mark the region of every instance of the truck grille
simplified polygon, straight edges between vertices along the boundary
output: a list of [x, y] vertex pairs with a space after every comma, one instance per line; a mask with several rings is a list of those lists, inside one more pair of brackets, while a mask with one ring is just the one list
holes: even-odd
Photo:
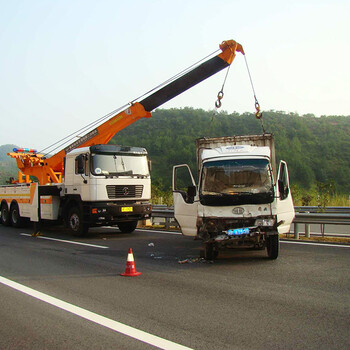
[[109, 199], [128, 198], [141, 198], [142, 196], [143, 189], [143, 185], [108, 185], [106, 186], [108, 197]]

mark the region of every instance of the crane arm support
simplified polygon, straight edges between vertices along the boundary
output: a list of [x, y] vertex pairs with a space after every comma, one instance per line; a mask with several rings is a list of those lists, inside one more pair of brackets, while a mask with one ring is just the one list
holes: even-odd
[[66, 153], [67, 153], [76, 148], [81, 147], [89, 146], [97, 144], [107, 144], [115, 134], [141, 118], [147, 118], [151, 117], [151, 113], [147, 112], [143, 107], [143, 106], [136, 102], [128, 108], [112, 117], [108, 120], [79, 139], [64, 149]]
[[147, 118], [151, 117], [151, 113], [147, 112], [141, 104], [136, 102], [125, 110], [115, 115], [105, 122], [80, 138], [53, 156], [47, 159], [46, 164], [58, 171], [61, 171], [62, 160], [65, 154], [76, 148], [85, 147], [100, 144], [107, 144], [112, 139], [115, 134], [141, 118]]

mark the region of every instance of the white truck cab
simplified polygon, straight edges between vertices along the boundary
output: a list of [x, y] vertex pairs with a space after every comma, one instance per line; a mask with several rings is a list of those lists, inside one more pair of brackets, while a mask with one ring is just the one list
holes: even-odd
[[63, 208], [70, 207], [75, 209], [64, 209], [67, 214], [65, 218], [70, 229], [85, 232], [87, 227], [105, 225], [118, 225], [122, 232], [131, 232], [135, 230], [138, 220], [151, 217], [151, 206], [149, 202], [151, 195], [151, 183], [147, 150], [137, 147], [128, 147], [112, 145], [94, 145], [89, 147], [79, 148], [67, 153], [65, 163], [65, 175], [62, 194], [64, 201]]
[[262, 248], [266, 247], [269, 258], [277, 259], [279, 251], [279, 234], [288, 232], [295, 214], [289, 186], [289, 180], [287, 164], [281, 160], [277, 174], [275, 166], [275, 153], [273, 136], [269, 134], [215, 138], [204, 138], [196, 140], [197, 150], [198, 175], [199, 181], [197, 185], [189, 167], [185, 164], [174, 166], [173, 171], [173, 185], [174, 213], [184, 235], [196, 236], [203, 240], [205, 248], [205, 258], [212, 259], [217, 256], [219, 249], [226, 247], [251, 247]]

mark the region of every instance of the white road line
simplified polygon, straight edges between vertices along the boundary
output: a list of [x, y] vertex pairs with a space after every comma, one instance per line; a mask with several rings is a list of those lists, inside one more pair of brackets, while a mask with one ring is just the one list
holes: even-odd
[[146, 229], [138, 228], [138, 230], [143, 230], [145, 232], [161, 233], [166, 233], [174, 235], [182, 235], [182, 233], [180, 232], [172, 231], [168, 231], [156, 230]]
[[35, 290], [0, 276], [0, 283], [47, 303], [66, 311], [81, 317], [95, 323], [108, 328], [117, 332], [133, 338], [161, 349], [186, 350], [192, 350], [189, 348], [167, 340], [143, 331], [113, 320], [107, 318], [74, 305]]
[[[38, 238], [48, 240], [57, 241], [59, 242], [73, 244], [86, 246], [98, 248], [105, 249], [107, 249], [110, 248], [106, 246], [96, 245], [85, 243], [73, 241], [58, 239], [53, 238], [49, 237], [41, 236], [37, 236], [34, 238]], [[19, 233], [21, 234], [19, 235], [32, 237], [32, 235], [23, 233]]]
[[318, 246], [333, 247], [350, 248], [350, 245], [330, 244], [322, 243], [315, 243], [311, 242], [309, 243], [305, 242], [293, 241], [284, 241], [280, 240], [281, 243], [293, 244], [306, 245]]
[[[154, 230], [149, 229], [137, 228], [137, 230], [140, 230], [144, 232], [162, 233], [166, 233], [176, 235], [182, 235], [182, 233], [181, 232], [171, 231]], [[105, 226], [104, 228], [110, 229], [114, 229], [115, 230], [116, 228], [112, 226]]]

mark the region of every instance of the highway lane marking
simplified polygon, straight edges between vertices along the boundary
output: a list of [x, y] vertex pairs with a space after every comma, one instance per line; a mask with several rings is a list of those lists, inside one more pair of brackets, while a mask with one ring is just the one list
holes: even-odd
[[[154, 230], [149, 229], [137, 228], [136, 230], [145, 232], [162, 233], [166, 233], [176, 235], [182, 235], [182, 233], [180, 232], [170, 231]], [[115, 231], [115, 227], [111, 226], [105, 226], [105, 228], [110, 229], [114, 229]]]
[[284, 241], [280, 240], [281, 243], [293, 244], [306, 245], [311, 245], [331, 247], [337, 247], [346, 248], [350, 248], [350, 245], [331, 244], [321, 243], [317, 243], [309, 242], [311, 243], [304, 242]]
[[[59, 242], [73, 244], [86, 246], [98, 248], [104, 249], [108, 249], [110, 247], [104, 246], [91, 244], [79, 242], [66, 240], [58, 239], [49, 237], [41, 236], [37, 236], [34, 238], [38, 238], [48, 240], [57, 241]], [[19, 235], [32, 237], [32, 235], [23, 233], [19, 233], [21, 234]]]
[[181, 232], [169, 231], [154, 230], [146, 229], [139, 228], [138, 230], [142, 230], [144, 232], [162, 233], [166, 233], [176, 235], [182, 235], [182, 233]]
[[30, 288], [18, 283], [1, 276], [0, 277], [0, 283], [42, 301], [61, 309], [76, 315], [90, 321], [140, 341], [162, 349], [185, 350], [192, 350], [192, 349], [140, 330], [97, 314], [61, 300]]

